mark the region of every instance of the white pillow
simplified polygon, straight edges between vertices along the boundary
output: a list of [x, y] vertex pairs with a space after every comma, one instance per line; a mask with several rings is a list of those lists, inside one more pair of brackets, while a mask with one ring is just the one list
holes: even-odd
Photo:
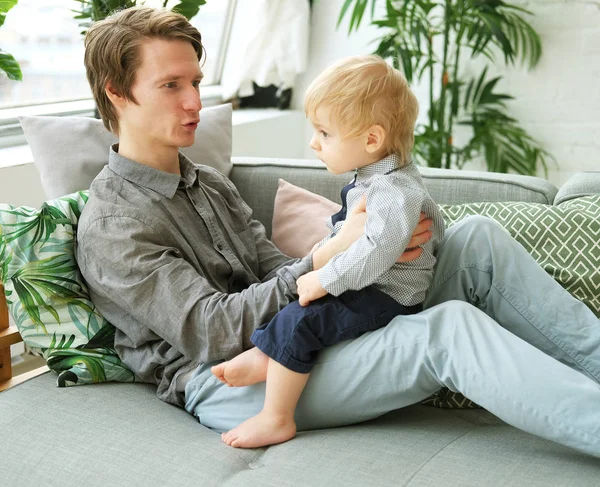
[[[107, 163], [110, 146], [117, 142], [117, 137], [105, 129], [101, 120], [85, 117], [20, 116], [19, 119], [40, 175], [42, 186], [49, 200], [81, 190], [88, 189], [93, 180]], [[203, 109], [200, 114], [201, 121], [198, 126], [194, 145], [187, 148], [182, 148], [182, 152], [195, 163], [213, 167], [227, 176], [231, 170], [232, 132], [232, 108], [231, 103]]]

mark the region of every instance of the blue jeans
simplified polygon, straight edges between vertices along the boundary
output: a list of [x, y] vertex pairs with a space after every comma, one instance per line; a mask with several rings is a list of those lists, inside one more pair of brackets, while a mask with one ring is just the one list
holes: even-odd
[[[600, 322], [586, 306], [570, 296], [498, 225], [483, 217], [471, 217], [449, 229], [439, 249], [434, 281], [425, 303], [426, 310], [418, 314], [394, 318], [386, 327], [324, 349], [319, 355], [296, 411], [296, 421], [299, 430], [342, 426], [372, 419], [393, 410], [421, 401], [443, 386], [462, 393], [506, 422], [527, 432], [600, 457], [600, 386], [597, 381], [600, 358]], [[188, 383], [185, 390], [186, 410], [198, 418], [200, 423], [219, 432], [228, 430], [261, 411], [264, 400], [265, 383], [239, 388], [226, 386], [210, 374], [210, 364], [205, 364]]]

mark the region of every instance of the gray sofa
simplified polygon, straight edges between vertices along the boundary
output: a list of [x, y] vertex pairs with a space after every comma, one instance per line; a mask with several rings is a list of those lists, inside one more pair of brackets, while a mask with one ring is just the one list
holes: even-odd
[[[292, 441], [272, 447], [249, 450], [232, 449], [221, 443], [220, 438], [182, 410], [157, 400], [153, 386], [142, 384], [103, 384], [58, 389], [53, 374], [47, 373], [0, 393], [0, 434], [3, 448], [0, 457], [0, 486], [90, 486], [111, 485], [134, 486], [326, 486], [443, 485], [468, 486], [600, 486], [600, 460], [516, 430], [482, 409], [444, 409], [415, 405], [362, 424], [336, 429], [302, 432]], [[543, 179], [475, 172], [422, 169], [425, 181], [434, 199], [440, 203], [491, 201], [528, 201], [549, 204], [565, 201], [576, 195], [600, 193], [600, 173], [583, 173], [576, 175], [559, 190]], [[237, 159], [230, 177], [270, 233], [274, 197], [279, 177], [335, 200], [348, 176], [333, 176], [313, 161]]]

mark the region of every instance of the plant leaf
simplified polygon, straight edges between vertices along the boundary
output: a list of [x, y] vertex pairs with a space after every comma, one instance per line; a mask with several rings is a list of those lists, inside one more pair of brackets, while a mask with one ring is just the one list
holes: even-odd
[[20, 67], [18, 63], [12, 55], [0, 49], [0, 70], [5, 72], [9, 79], [17, 81], [22, 81], [22, 73]]
[[180, 0], [180, 3], [174, 6], [172, 10], [181, 14], [185, 16], [188, 20], [192, 18], [198, 14], [200, 7], [206, 4], [206, 0]]
[[6, 16], [6, 15], [10, 9], [11, 10], [18, 2], [18, 0], [0, 0], [0, 27], [4, 24]]

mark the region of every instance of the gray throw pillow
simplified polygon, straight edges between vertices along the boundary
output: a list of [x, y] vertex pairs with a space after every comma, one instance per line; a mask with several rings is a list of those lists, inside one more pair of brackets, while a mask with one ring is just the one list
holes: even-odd
[[[39, 172], [43, 189], [48, 199], [53, 199], [82, 190], [88, 189], [92, 181], [108, 162], [109, 147], [118, 141], [116, 136], [105, 129], [101, 120], [84, 117], [23, 116], [19, 118]], [[228, 176], [231, 169], [232, 125], [232, 108], [231, 103], [203, 109], [200, 114], [201, 120], [196, 131], [195, 144], [190, 147], [181, 149], [183, 153], [195, 163], [210, 166]]]

